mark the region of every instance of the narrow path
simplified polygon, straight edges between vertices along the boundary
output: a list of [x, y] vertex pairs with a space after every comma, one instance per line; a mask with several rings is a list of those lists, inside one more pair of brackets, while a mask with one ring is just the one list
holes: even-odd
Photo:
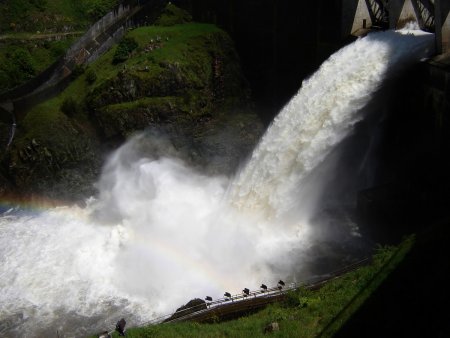
[[55, 38], [62, 37], [68, 37], [72, 36], [75, 37], [83, 35], [86, 31], [73, 31], [69, 32], [46, 33], [15, 33], [0, 35], [0, 41], [11, 40], [42, 40]]

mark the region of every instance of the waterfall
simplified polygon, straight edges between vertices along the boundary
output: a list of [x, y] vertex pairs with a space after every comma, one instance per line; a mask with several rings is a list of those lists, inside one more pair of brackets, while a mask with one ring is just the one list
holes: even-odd
[[373, 33], [352, 43], [331, 56], [310, 78], [304, 81], [299, 91], [273, 121], [246, 165], [233, 183], [229, 193], [232, 203], [241, 210], [258, 210], [263, 212], [269, 217], [277, 217], [298, 206], [295, 201], [305, 202], [308, 207], [302, 209], [302, 216], [306, 216], [315, 203], [314, 199], [320, 186], [310, 187], [307, 193], [302, 191], [302, 185], [306, 185], [307, 177], [345, 137], [351, 132], [354, 125], [364, 117], [364, 108], [386, 78], [395, 74], [409, 65], [431, 55], [433, 51], [434, 36], [419, 31], [406, 30]]
[[[111, 330], [119, 318], [126, 317], [129, 326], [136, 326], [154, 317], [167, 313], [195, 297], [221, 297], [225, 291], [238, 294], [244, 287], [256, 288], [262, 283], [274, 286], [280, 277], [294, 281], [316, 257], [310, 254], [310, 249], [319, 246], [322, 253], [333, 255], [332, 246], [322, 245], [323, 237], [312, 235], [305, 216], [317, 203], [314, 193], [321, 189], [321, 184], [313, 174], [318, 171], [336, 146], [351, 132], [353, 127], [365, 114], [364, 109], [386, 77], [430, 54], [433, 38], [429, 34], [405, 31], [375, 33], [358, 40], [330, 57], [317, 72], [304, 82], [299, 92], [278, 115], [246, 164], [235, 178], [205, 176], [189, 167], [178, 158], [177, 152], [163, 141], [142, 135], [131, 139], [114, 153], [107, 162], [98, 185], [100, 193], [98, 199], [89, 201], [86, 207], [69, 206], [57, 208], [49, 207], [38, 209], [23, 205], [18, 209], [11, 208], [0, 216], [0, 336], [13, 337], [17, 336], [38, 337], [56, 335], [56, 330], [66, 336], [86, 336], [106, 329]], [[353, 234], [332, 238], [338, 242]]]

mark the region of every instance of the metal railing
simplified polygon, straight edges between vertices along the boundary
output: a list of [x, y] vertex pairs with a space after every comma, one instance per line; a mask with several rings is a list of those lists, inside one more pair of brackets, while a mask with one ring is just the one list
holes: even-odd
[[387, 8], [387, 3], [383, 0], [366, 0], [366, 4], [369, 11], [369, 15], [370, 15], [373, 26], [388, 27], [389, 25], [389, 16]]
[[429, 0], [417, 0], [412, 2], [412, 4], [416, 14], [419, 24], [420, 28], [427, 31], [434, 31], [435, 22], [434, 13], [434, 4]]
[[361, 260], [329, 273], [316, 276], [300, 282], [293, 282], [286, 286], [278, 284], [279, 285], [270, 288], [238, 293], [233, 295], [226, 296], [222, 298], [210, 301], [164, 315], [143, 323], [139, 326], [145, 326], [186, 321], [198, 316], [209, 312], [213, 313], [213, 310], [232, 304], [243, 304], [257, 298], [265, 300], [267, 304], [274, 302], [274, 300], [283, 296], [287, 293], [298, 289], [302, 287], [311, 290], [316, 290], [329, 281], [339, 277], [346, 273], [354, 270], [370, 262], [372, 258], [368, 257]]

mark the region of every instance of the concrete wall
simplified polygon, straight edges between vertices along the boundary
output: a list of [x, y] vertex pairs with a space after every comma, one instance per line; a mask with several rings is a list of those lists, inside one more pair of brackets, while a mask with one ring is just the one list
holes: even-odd
[[[343, 0], [343, 34], [351, 34], [355, 35], [356, 31], [363, 29], [363, 20], [366, 20], [366, 24], [368, 28], [372, 25], [372, 23], [368, 8], [367, 1], [365, 0]], [[388, 9], [389, 13], [389, 27], [392, 29], [398, 29], [403, 27], [406, 22], [413, 21], [418, 22], [412, 1], [414, 0], [390, 0]], [[352, 28], [348, 28], [350, 24]]]
[[369, 11], [366, 4], [366, 1], [360, 0], [362, 1], [358, 1], [358, 4], [353, 22], [351, 33], [352, 35], [357, 33], [359, 30], [364, 29], [371, 27], [373, 23], [372, 22]]
[[124, 5], [119, 5], [115, 10], [108, 13], [102, 18], [89, 28], [89, 30], [73, 45], [69, 49], [66, 54], [66, 60], [74, 58], [79, 51], [84, 48], [101, 34], [107, 30], [110, 26], [120, 21], [128, 15], [129, 15], [131, 11], [131, 7]]
[[418, 20], [411, 0], [402, 0], [403, 3], [401, 7], [401, 10], [398, 17], [395, 22], [395, 26], [391, 27], [394, 29], [399, 29], [403, 28], [406, 24], [413, 21], [414, 22], [419, 22]]
[[435, 0], [435, 20], [436, 30], [437, 52], [440, 54], [444, 54], [450, 52], [450, 1], [446, 0]]
[[365, 0], [347, 0], [342, 2], [342, 11], [341, 15], [342, 19], [341, 30], [341, 37], [344, 38], [348, 37], [350, 35], [357, 35], [357, 32], [364, 28], [364, 19], [366, 27], [370, 27], [372, 24], [368, 9], [367, 8]]
[[[372, 23], [366, 0], [341, 0], [342, 6], [341, 38], [344, 39], [350, 35], [359, 35], [364, 32], [363, 24], [365, 19], [366, 27], [370, 28]], [[434, 5], [434, 16], [436, 40], [436, 49], [438, 54], [444, 54], [450, 52], [450, 0], [430, 0]], [[390, 0], [388, 9], [389, 15], [389, 29], [398, 29], [402, 28], [409, 22], [414, 21], [418, 23], [422, 21], [418, 19], [415, 8], [420, 0]]]
[[[121, 4], [112, 11], [108, 13], [93, 25], [89, 29], [82, 37], [69, 48], [64, 57], [64, 65], [54, 72], [51, 78], [41, 86], [46, 87], [55, 85], [59, 81], [70, 74], [73, 69], [78, 65], [94, 61], [95, 58], [91, 58], [92, 53], [98, 57], [98, 50], [105, 51], [124, 34], [123, 26], [126, 25], [127, 18], [131, 16], [139, 10], [139, 6], [133, 7]], [[37, 88], [36, 91], [39, 91], [43, 88]], [[123, 34], [116, 34], [117, 31]], [[104, 48], [105, 44], [108, 48]]]

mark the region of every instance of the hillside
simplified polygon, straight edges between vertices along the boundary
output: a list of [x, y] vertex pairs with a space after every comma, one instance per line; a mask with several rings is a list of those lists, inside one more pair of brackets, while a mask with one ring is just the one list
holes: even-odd
[[24, 83], [38, 74], [54, 62], [58, 57], [62, 56], [67, 48], [94, 22], [117, 4], [117, 0], [99, 0], [91, 1], [57, 0], [53, 1], [41, 0], [15, 0], [11, 1], [0, 2], [0, 93], [6, 91]]
[[117, 4], [117, 0], [83, 0], [79, 1], [69, 0], [14, 0], [0, 3], [0, 34], [24, 32], [37, 33], [35, 32], [48, 33], [63, 32], [67, 31], [82, 30], [86, 29], [90, 23], [98, 19]]
[[248, 86], [242, 74], [233, 43], [227, 34], [213, 25], [189, 22], [185, 13], [177, 11], [174, 6], [169, 6], [155, 26], [147, 26], [129, 31], [121, 42], [87, 68], [79, 68], [74, 76], [78, 76], [62, 94], [32, 108], [19, 126], [13, 146], [3, 164], [7, 171], [5, 176], [10, 177], [18, 190], [33, 194], [46, 194], [53, 197], [73, 200], [93, 193], [92, 182], [96, 180], [103, 160], [103, 152], [119, 144], [137, 131], [152, 130], [166, 135], [177, 151], [182, 153], [186, 161], [215, 173], [230, 173], [253, 147], [262, 131], [261, 125], [255, 114], [251, 113]]

